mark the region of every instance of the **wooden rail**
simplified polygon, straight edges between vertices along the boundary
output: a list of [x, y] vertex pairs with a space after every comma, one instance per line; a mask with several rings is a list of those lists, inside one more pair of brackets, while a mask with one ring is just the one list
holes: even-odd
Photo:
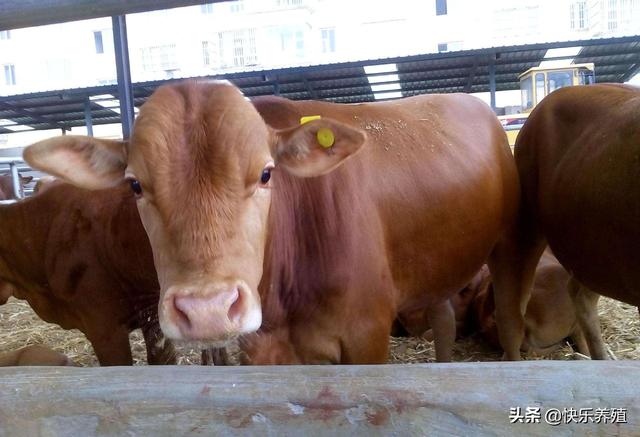
[[[530, 361], [518, 363], [468, 363], [412, 365], [351, 366], [208, 367], [190, 366], [94, 368], [0, 368], [0, 435], [92, 436], [131, 435], [175, 436], [192, 435], [493, 435], [640, 435], [640, 363], [627, 361], [593, 362]], [[572, 423], [553, 426], [545, 423], [545, 412], [554, 408], [590, 409], [597, 417], [597, 409], [625, 409], [627, 423], [591, 423]], [[524, 416], [527, 407], [540, 408], [540, 423], [510, 423], [510, 408], [520, 407]]]

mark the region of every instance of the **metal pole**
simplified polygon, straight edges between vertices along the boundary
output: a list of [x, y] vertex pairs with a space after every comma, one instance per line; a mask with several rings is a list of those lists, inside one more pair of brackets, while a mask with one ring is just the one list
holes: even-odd
[[87, 135], [89, 136], [93, 136], [93, 127], [92, 120], [91, 103], [89, 97], [86, 97], [84, 104], [84, 109], [85, 123], [87, 131]]
[[120, 15], [112, 17], [115, 54], [117, 71], [117, 77], [122, 127], [123, 139], [128, 139], [131, 133], [134, 117], [134, 107], [129, 58], [126, 24], [126, 19], [124, 15]]
[[14, 196], [18, 199], [24, 198], [23, 197], [22, 187], [20, 181], [20, 176], [18, 170], [17, 164], [15, 162], [11, 162], [9, 165], [12, 177], [12, 181], [14, 194]]
[[492, 54], [489, 63], [489, 70], [490, 100], [490, 104], [492, 109], [496, 112], [496, 91], [495, 68], [495, 60]]

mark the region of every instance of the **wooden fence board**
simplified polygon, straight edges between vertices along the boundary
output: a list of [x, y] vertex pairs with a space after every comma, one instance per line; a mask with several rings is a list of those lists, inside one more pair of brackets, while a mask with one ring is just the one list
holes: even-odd
[[[86, 368], [0, 368], [0, 436], [25, 435], [41, 436], [188, 435], [407, 435], [640, 435], [640, 363], [628, 361], [589, 362], [528, 361], [516, 363], [465, 363], [409, 365], [350, 366], [201, 367], [197, 366]], [[545, 423], [544, 416], [549, 408], [600, 409], [625, 408], [627, 423], [572, 423], [553, 426]], [[523, 415], [528, 407], [540, 407], [540, 423], [509, 423], [511, 407], [521, 407]]]

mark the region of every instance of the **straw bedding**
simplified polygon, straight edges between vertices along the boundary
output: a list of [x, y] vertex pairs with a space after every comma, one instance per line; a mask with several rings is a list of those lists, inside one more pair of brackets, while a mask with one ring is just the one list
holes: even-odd
[[[89, 343], [81, 332], [77, 330], [66, 331], [55, 325], [44, 322], [38, 318], [26, 302], [11, 298], [8, 303], [0, 307], [0, 352], [14, 350], [31, 344], [43, 344], [64, 353], [80, 366], [97, 366], [98, 362]], [[599, 306], [603, 335], [612, 359], [640, 359], [640, 318], [635, 307], [603, 297]], [[391, 338], [389, 363], [416, 363], [433, 362], [435, 358], [433, 344], [421, 338]], [[454, 352], [454, 361], [487, 361], [500, 360], [501, 352], [491, 348], [476, 335], [457, 341]], [[147, 364], [144, 342], [140, 331], [134, 331], [130, 336], [135, 366]], [[575, 353], [568, 344], [550, 353], [540, 356], [529, 356], [528, 359], [547, 359], [562, 360], [583, 359], [587, 358]], [[192, 349], [178, 349], [178, 365], [200, 364], [200, 352]], [[237, 363], [238, 357], [238, 347], [231, 347], [231, 358]]]

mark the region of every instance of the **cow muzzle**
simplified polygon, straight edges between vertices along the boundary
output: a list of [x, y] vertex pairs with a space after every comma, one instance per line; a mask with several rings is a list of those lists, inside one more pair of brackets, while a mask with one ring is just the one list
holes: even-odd
[[243, 281], [237, 283], [211, 287], [172, 286], [168, 288], [161, 302], [159, 310], [161, 327], [166, 337], [173, 340], [192, 341], [198, 341], [217, 344], [225, 342], [240, 335], [256, 331], [260, 327], [262, 319], [259, 301]]

